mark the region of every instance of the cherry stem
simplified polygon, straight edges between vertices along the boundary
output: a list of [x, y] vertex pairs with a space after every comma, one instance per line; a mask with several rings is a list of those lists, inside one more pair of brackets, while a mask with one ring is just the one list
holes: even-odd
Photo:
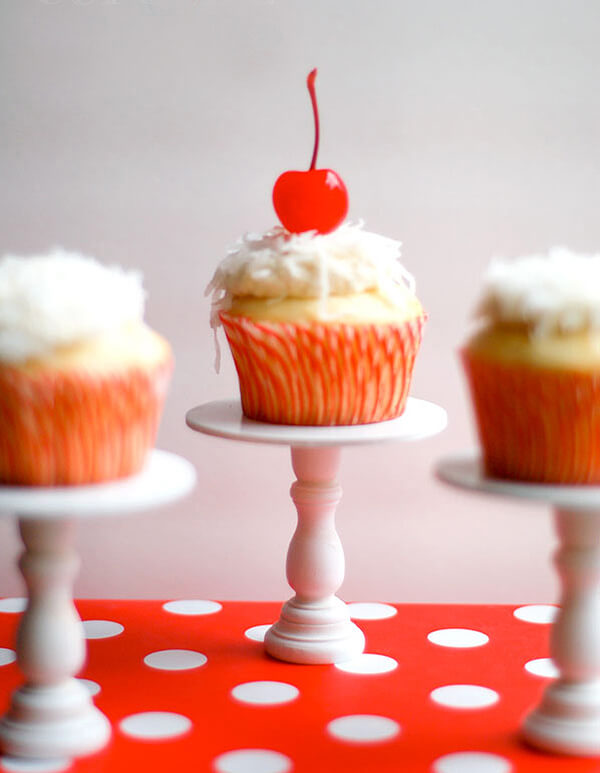
[[317, 69], [315, 67], [309, 74], [307, 78], [307, 85], [311, 100], [313, 111], [315, 127], [315, 137], [313, 153], [309, 169], [310, 171], [315, 169], [319, 145], [320, 132], [319, 127], [319, 118], [315, 88], [315, 81], [317, 73]]

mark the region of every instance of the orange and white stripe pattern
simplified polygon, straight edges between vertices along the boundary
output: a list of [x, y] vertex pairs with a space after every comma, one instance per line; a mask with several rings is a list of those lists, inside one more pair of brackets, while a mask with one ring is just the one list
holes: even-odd
[[229, 342], [239, 379], [243, 411], [250, 418], [271, 423], [301, 425], [351, 425], [382, 421], [398, 417], [404, 409], [410, 385], [415, 358], [420, 344], [425, 316], [420, 316], [398, 324], [309, 324], [274, 322], [259, 322], [222, 312], [220, 316]]
[[116, 373], [97, 373], [63, 370], [41, 370], [33, 374], [8, 365], [0, 365], [0, 482], [25, 485], [71, 485], [93, 483], [124, 477], [140, 470], [149, 449], [153, 446], [172, 368], [170, 359], [149, 369], [136, 368]]
[[472, 355], [465, 349], [462, 356], [470, 387], [484, 460], [486, 474], [496, 477], [551, 483], [578, 484], [600, 483], [600, 372], [570, 372], [494, 362]]

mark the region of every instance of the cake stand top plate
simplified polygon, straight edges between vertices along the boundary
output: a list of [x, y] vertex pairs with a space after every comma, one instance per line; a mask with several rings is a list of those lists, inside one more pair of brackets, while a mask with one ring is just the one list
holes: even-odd
[[264, 423], [251, 420], [243, 415], [240, 401], [236, 399], [214, 401], [193, 408], [186, 414], [186, 422], [192, 429], [209, 435], [249, 442], [311, 447], [356, 445], [392, 441], [412, 441], [432, 436], [442, 431], [447, 423], [446, 411], [434, 403], [409, 397], [404, 415], [393, 420], [369, 424], [346, 426], [301, 426]]
[[191, 463], [179, 456], [165, 451], [155, 449], [149, 455], [146, 463], [141, 472], [133, 476], [110, 482], [86, 485], [45, 487], [33, 486], [0, 486], [0, 515], [14, 515], [33, 518], [82, 517], [121, 515], [148, 510], [173, 502], [183, 497], [193, 489], [196, 479], [195, 469]]
[[466, 451], [442, 459], [436, 466], [436, 474], [439, 479], [459, 488], [524, 500], [529, 500], [549, 504], [562, 509], [581, 510], [600, 510], [600, 486], [583, 484], [577, 485], [551, 484], [541, 484], [497, 479], [488, 477], [484, 474], [479, 451]]

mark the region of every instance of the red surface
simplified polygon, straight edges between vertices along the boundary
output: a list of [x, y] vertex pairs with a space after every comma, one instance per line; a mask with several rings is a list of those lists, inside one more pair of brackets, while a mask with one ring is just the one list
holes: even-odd
[[[452, 752], [471, 750], [499, 755], [512, 763], [512, 771], [572, 773], [599, 771], [600, 761], [554, 757], [531, 750], [518, 740], [520, 718], [535, 704], [548, 680], [525, 672], [525, 662], [548, 656], [549, 625], [523, 622], [513, 617], [513, 606], [401, 605], [395, 618], [357, 621], [367, 637], [366, 652], [390, 655], [400, 664], [393, 672], [376, 675], [347, 674], [332, 666], [303, 666], [280, 663], [264, 655], [262, 645], [243, 636], [246, 628], [275, 621], [280, 604], [225, 602], [221, 611], [211, 615], [185, 616], [166, 612], [159, 601], [83, 601], [77, 603], [82, 619], [103, 619], [121, 623], [125, 630], [116, 637], [88, 641], [89, 661], [81, 675], [102, 685], [95, 702], [110, 719], [114, 732], [110, 745], [102, 753], [77, 761], [70, 769], [76, 773], [142, 771], [213, 772], [215, 758], [226, 751], [245, 748], [274, 749], [290, 758], [297, 773], [321, 771], [431, 771], [435, 759]], [[169, 741], [142, 741], [126, 737], [118, 726], [125, 716], [146, 711], [171, 711], [186, 715], [194, 723], [189, 733]], [[325, 727], [333, 718], [354, 714], [374, 714], [394, 719], [402, 729], [391, 741], [363, 743], [340, 741], [329, 735]], [[476, 684], [497, 690], [500, 702], [483, 709], [449, 709], [434, 703], [428, 695], [434, 688], [451, 684]], [[293, 702], [272, 706], [254, 706], [240, 703], [229, 694], [237, 684], [258, 680], [280, 681], [295, 685], [301, 693]], [[145, 655], [163, 649], [189, 649], [204, 653], [209, 661], [200, 668], [176, 672], [151, 669], [142, 662]], [[437, 646], [427, 641], [427, 633], [440, 628], [470, 628], [487, 633], [490, 642], [477, 648], [457, 649]], [[21, 682], [15, 663], [0, 667], [0, 710], [5, 711], [11, 691]], [[0, 613], [0, 647], [13, 647], [18, 615]]]

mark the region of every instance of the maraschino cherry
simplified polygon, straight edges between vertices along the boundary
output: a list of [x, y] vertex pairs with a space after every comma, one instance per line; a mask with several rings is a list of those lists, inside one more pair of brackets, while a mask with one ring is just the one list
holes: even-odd
[[320, 233], [328, 233], [337, 227], [345, 218], [348, 208], [348, 195], [345, 185], [337, 173], [329, 169], [315, 169], [319, 143], [319, 119], [315, 89], [317, 70], [313, 69], [307, 77], [307, 84], [313, 109], [315, 128], [315, 137], [313, 153], [309, 169], [305, 171], [287, 171], [281, 174], [276, 181], [273, 190], [273, 205], [282, 224], [289, 232], [298, 233], [314, 230]]

